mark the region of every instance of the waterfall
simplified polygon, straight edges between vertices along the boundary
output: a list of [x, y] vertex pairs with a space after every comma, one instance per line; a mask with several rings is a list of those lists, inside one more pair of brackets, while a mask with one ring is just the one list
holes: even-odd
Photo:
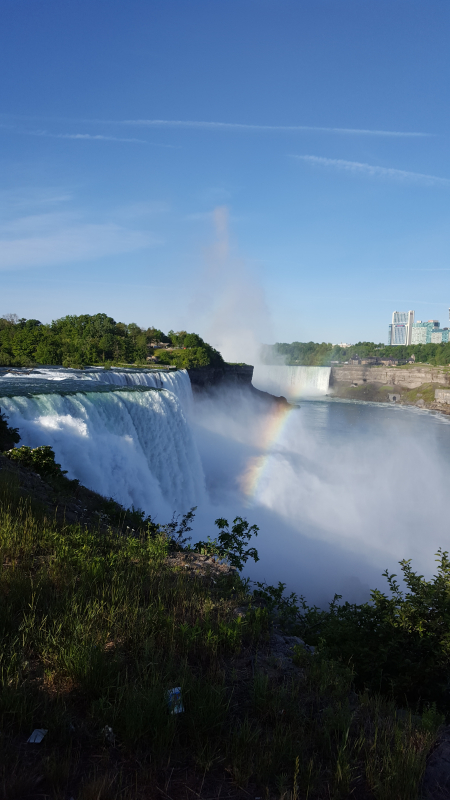
[[279, 366], [259, 365], [254, 368], [252, 383], [256, 388], [278, 396], [283, 395], [289, 402], [294, 402], [302, 398], [311, 398], [326, 395], [329, 385], [330, 367], [289, 366]]
[[[204, 475], [198, 451], [183, 406], [188, 405], [191, 390], [187, 372], [159, 373], [164, 389], [157, 391], [148, 384], [158, 376], [151, 373], [134, 373], [123, 378], [123, 373], [102, 370], [101, 378], [75, 374], [72, 370], [49, 379], [47, 374], [0, 377], [0, 407], [9, 416], [9, 424], [20, 429], [21, 444], [31, 446], [49, 445], [53, 447], [57, 460], [68, 473], [68, 477], [80, 479], [81, 483], [107, 497], [112, 497], [127, 507], [141, 508], [162, 521], [169, 520], [174, 510], [184, 512], [204, 498]], [[110, 386], [103, 379], [107, 374]]]

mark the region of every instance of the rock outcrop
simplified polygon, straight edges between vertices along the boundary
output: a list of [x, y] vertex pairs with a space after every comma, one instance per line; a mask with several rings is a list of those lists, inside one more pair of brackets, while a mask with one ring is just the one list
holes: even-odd
[[224, 384], [238, 386], [251, 386], [254, 366], [249, 365], [225, 364], [219, 367], [197, 367], [187, 369], [191, 382], [192, 387], [194, 391], [209, 389], [216, 386]]
[[220, 389], [227, 388], [243, 389], [250, 392], [261, 400], [268, 403], [276, 403], [284, 405], [289, 405], [288, 401], [283, 396], [277, 397], [266, 392], [257, 389], [252, 385], [252, 380], [254, 368], [252, 365], [226, 364], [220, 367], [199, 367], [187, 369], [194, 394], [205, 392], [213, 392]]
[[362, 365], [340, 365], [331, 368], [330, 377], [330, 387], [336, 387], [340, 384], [350, 384], [373, 383], [409, 389], [413, 389], [425, 384], [436, 384], [450, 387], [450, 371], [445, 367], [435, 367], [427, 365], [404, 366], [398, 367]]
[[339, 398], [378, 402], [391, 402], [402, 405], [410, 405], [450, 414], [450, 405], [444, 395], [450, 394], [444, 390], [450, 389], [450, 371], [448, 367], [435, 367], [427, 365], [401, 366], [340, 365], [331, 369], [330, 378], [329, 394]]

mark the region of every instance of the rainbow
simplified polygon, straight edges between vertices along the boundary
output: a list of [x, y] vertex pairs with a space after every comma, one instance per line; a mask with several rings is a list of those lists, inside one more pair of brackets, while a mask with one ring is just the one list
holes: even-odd
[[292, 406], [284, 406], [278, 405], [273, 411], [270, 416], [261, 441], [261, 449], [265, 452], [258, 456], [250, 458], [240, 480], [241, 487], [245, 495], [250, 499], [255, 497], [259, 485], [269, 463], [270, 456], [282, 434], [285, 429], [291, 414], [294, 409]]

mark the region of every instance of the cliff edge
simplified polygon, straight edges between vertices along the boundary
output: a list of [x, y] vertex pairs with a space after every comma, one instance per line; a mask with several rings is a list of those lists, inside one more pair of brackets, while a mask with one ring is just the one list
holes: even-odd
[[440, 401], [441, 393], [436, 394], [436, 390], [450, 389], [450, 368], [446, 366], [416, 365], [412, 366], [341, 365], [332, 367], [330, 373], [329, 394], [338, 398], [377, 402], [390, 402], [402, 405], [411, 405], [450, 414], [450, 403]]
[[200, 394], [206, 392], [210, 393], [225, 388], [243, 389], [252, 393], [255, 397], [259, 397], [263, 401], [285, 405], [290, 405], [284, 396], [277, 397], [266, 392], [259, 390], [253, 386], [252, 382], [254, 366], [250, 365], [232, 364], [225, 364], [220, 367], [196, 367], [187, 369], [194, 394]]

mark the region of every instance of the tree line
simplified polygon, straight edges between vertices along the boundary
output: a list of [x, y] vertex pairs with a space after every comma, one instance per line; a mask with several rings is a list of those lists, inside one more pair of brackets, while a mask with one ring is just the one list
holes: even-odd
[[263, 350], [263, 359], [266, 364], [279, 364], [280, 360], [287, 365], [322, 366], [329, 366], [332, 361], [338, 361], [342, 363], [357, 355], [361, 358], [368, 357], [390, 358], [407, 361], [414, 354], [416, 362], [427, 363], [434, 365], [450, 365], [450, 343], [428, 344], [420, 344], [405, 346], [387, 346], [381, 343], [377, 344], [372, 342], [359, 342], [348, 347], [343, 347], [329, 343], [301, 342], [291, 342], [265, 346]]
[[[221, 354], [202, 339], [198, 334], [172, 330], [167, 334], [154, 327], [143, 328], [135, 323], [116, 322], [111, 316], [100, 313], [93, 315], [69, 315], [45, 324], [36, 319], [26, 319], [10, 314], [0, 318], [0, 366], [59, 365], [78, 368], [91, 365], [148, 364], [147, 358], [155, 356], [160, 363], [173, 364], [182, 368], [223, 364]], [[165, 350], [166, 345], [172, 349]]]

